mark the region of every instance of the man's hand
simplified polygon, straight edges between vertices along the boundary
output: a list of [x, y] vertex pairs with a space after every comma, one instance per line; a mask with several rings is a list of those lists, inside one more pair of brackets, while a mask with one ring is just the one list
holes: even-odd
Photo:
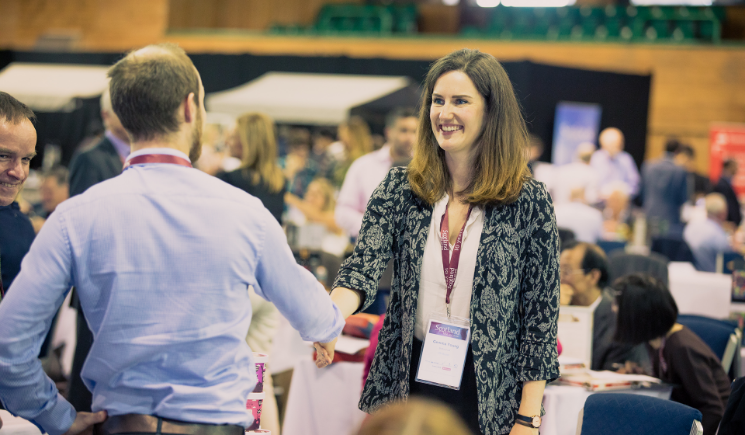
[[314, 346], [317, 352], [317, 356], [315, 361], [318, 368], [322, 368], [328, 366], [333, 361], [335, 345], [338, 339], [339, 338], [335, 338], [335, 339], [327, 343], [314, 342]]
[[81, 412], [77, 413], [76, 418], [72, 425], [64, 435], [91, 435], [93, 432], [93, 426], [96, 424], [102, 423], [107, 419], [107, 415], [106, 411], [100, 411], [95, 413]]

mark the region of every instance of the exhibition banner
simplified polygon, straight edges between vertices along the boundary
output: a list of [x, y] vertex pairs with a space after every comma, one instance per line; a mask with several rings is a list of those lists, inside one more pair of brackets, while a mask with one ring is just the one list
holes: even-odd
[[712, 124], [710, 131], [710, 163], [709, 170], [710, 178], [714, 184], [717, 182], [720, 176], [723, 162], [728, 159], [735, 159], [738, 163], [739, 170], [732, 182], [734, 188], [738, 196], [742, 197], [745, 193], [745, 124], [723, 124]]
[[599, 104], [572, 102], [559, 102], [556, 107], [553, 138], [552, 161], [555, 165], [563, 165], [574, 161], [577, 147], [585, 142], [596, 144], [599, 130], [602, 109]]

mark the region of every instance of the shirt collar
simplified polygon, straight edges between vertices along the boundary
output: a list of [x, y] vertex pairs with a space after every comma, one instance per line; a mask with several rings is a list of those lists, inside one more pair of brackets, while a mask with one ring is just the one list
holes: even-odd
[[[449, 200], [449, 196], [446, 192], [443, 197], [434, 204], [432, 217], [436, 225], [437, 234], [439, 237], [440, 231], [440, 224]], [[477, 206], [474, 206], [466, 223], [463, 238], [465, 239], [471, 226], [482, 213], [481, 207]]]
[[144, 155], [155, 154], [162, 154], [175, 156], [183, 158], [191, 162], [188, 156], [184, 153], [178, 150], [171, 148], [161, 147], [156, 148], [144, 148], [137, 151], [132, 152], [127, 159], [128, 161], [135, 157]]
[[598, 306], [603, 298], [603, 296], [602, 291], [600, 295], [589, 307], [592, 310], [590, 311], [595, 311], [595, 310]]
[[105, 132], [105, 137], [111, 142], [121, 159], [123, 160], [127, 159], [127, 158], [130, 153], [130, 145], [126, 142], [116, 137], [111, 131], [107, 130]]
[[387, 142], [386, 144], [385, 144], [378, 150], [376, 155], [381, 163], [393, 164], [392, 163], [392, 159], [390, 153], [390, 146]]

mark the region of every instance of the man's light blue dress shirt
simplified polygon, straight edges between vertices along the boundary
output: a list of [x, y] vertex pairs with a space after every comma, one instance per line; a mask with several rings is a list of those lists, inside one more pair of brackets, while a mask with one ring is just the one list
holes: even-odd
[[[0, 397], [8, 410], [35, 423], [50, 435], [64, 434], [74, 420], [77, 412], [58, 393], [53, 382], [43, 372], [37, 355], [54, 315], [72, 285], [76, 288], [95, 340], [82, 371], [82, 379], [93, 394], [93, 411], [106, 410], [109, 416], [132, 413], [149, 414], [189, 422], [248, 426], [253, 420], [246, 411], [246, 399], [256, 382], [251, 350], [244, 340], [252, 317], [247, 287], [251, 284], [259, 295], [274, 303], [305, 340], [327, 342], [338, 336], [345, 323], [341, 313], [311, 273], [296, 264], [280, 225], [258, 199], [196, 169], [170, 164], [136, 165], [60, 205], [45, 224], [22, 263], [21, 271], [0, 307]], [[187, 156], [172, 149], [145, 149], [129, 156], [157, 153]]]

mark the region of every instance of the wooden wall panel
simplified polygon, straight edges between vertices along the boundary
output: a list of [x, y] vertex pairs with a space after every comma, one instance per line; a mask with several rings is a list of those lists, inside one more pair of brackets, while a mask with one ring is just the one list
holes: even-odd
[[649, 119], [647, 158], [661, 155], [666, 136], [673, 135], [692, 144], [700, 155], [699, 170], [708, 171], [708, 129], [712, 122], [745, 122], [745, 46], [699, 46], [516, 42], [424, 36], [416, 39], [333, 38], [317, 37], [298, 38], [266, 36], [255, 32], [225, 32], [213, 35], [167, 32], [169, 20], [203, 26], [261, 29], [275, 22], [310, 24], [322, 5], [330, 0], [215, 0], [211, 2], [189, 0], [0, 0], [0, 48], [31, 49], [40, 35], [51, 32], [79, 32], [82, 38], [76, 49], [90, 51], [124, 51], [153, 42], [170, 41], [178, 43], [188, 51], [196, 53], [237, 53], [371, 57], [402, 59], [435, 59], [462, 47], [478, 48], [504, 60], [528, 60], [564, 66], [630, 73], [653, 74]]

